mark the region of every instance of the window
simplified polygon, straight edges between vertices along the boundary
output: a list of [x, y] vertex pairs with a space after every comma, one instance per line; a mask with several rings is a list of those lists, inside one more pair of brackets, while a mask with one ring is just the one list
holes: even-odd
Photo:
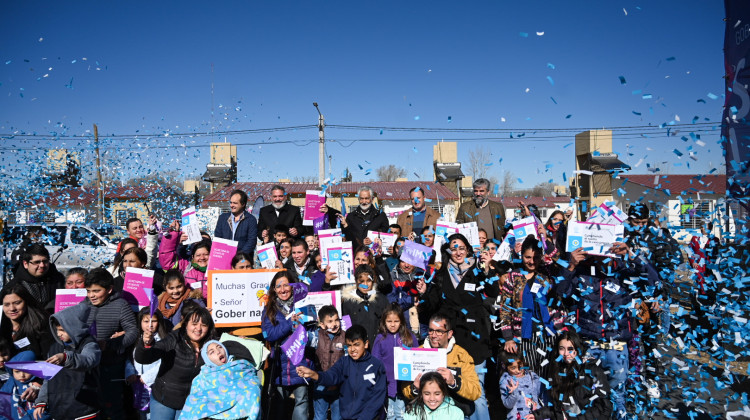
[[116, 225], [125, 227], [125, 225], [128, 219], [137, 217], [137, 211], [133, 209], [129, 209], [125, 210], [116, 210], [115, 214], [116, 218], [115, 223]]
[[44, 241], [46, 245], [55, 246], [62, 246], [65, 242], [67, 227], [65, 226], [46, 226], [47, 234]]
[[681, 227], [689, 229], [699, 229], [703, 224], [703, 219], [711, 214], [711, 201], [697, 201], [692, 204], [682, 204], [680, 207], [680, 215]]
[[84, 228], [78, 227], [73, 227], [71, 231], [71, 243], [78, 245], [83, 245], [95, 247], [102, 246], [103, 244], [101, 240], [92, 232]]

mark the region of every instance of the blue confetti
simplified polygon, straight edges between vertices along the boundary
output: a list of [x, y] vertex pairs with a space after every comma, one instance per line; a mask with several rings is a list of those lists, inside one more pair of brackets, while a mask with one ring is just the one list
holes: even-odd
[[627, 83], [625, 77], [621, 76], [619, 76], [620, 83], [623, 85], [625, 85]]
[[548, 81], [549, 81], [551, 85], [554, 85], [554, 81], [551, 76], [548, 76], [546, 77]]

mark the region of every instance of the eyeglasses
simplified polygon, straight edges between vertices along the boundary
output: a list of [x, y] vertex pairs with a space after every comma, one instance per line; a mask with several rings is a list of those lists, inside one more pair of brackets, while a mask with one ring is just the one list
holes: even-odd
[[46, 259], [42, 260], [32, 261], [31, 260], [28, 264], [36, 266], [37, 265], [42, 265], [40, 264], [48, 265], [50, 264], [50, 260]]
[[433, 334], [438, 336], [442, 336], [446, 334], [449, 331], [444, 330], [428, 329], [428, 334]]

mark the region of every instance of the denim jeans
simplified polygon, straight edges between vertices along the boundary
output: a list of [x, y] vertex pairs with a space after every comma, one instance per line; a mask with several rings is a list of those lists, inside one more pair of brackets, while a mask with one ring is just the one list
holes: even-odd
[[486, 369], [486, 360], [480, 364], [475, 366], [475, 370], [479, 379], [481, 391], [481, 396], [474, 402], [475, 406], [475, 410], [473, 414], [467, 419], [472, 420], [488, 420], [490, 419], [488, 406], [485, 394], [484, 386]]
[[176, 420], [180, 416], [181, 410], [176, 410], [168, 407], [162, 404], [158, 401], [154, 399], [153, 394], [150, 403], [150, 416], [151, 420]]
[[308, 385], [298, 385], [296, 386], [278, 386], [278, 393], [282, 396], [284, 401], [291, 395], [294, 394], [294, 408], [292, 413], [291, 420], [308, 420]]
[[389, 398], [388, 403], [387, 420], [403, 420], [405, 409], [405, 401], [397, 395], [395, 398]]
[[629, 367], [628, 349], [626, 344], [623, 350], [608, 349], [604, 349], [592, 346], [588, 351], [587, 356], [595, 360], [601, 360], [603, 369], [608, 372], [608, 377], [615, 413], [615, 418], [620, 419], [625, 419], [627, 411], [625, 403], [626, 399], [625, 384], [627, 378]]
[[330, 406], [331, 414], [331, 420], [341, 420], [339, 405], [339, 391], [337, 390], [330, 391], [323, 389], [326, 387], [318, 386], [313, 391], [314, 420], [327, 420], [327, 412]]

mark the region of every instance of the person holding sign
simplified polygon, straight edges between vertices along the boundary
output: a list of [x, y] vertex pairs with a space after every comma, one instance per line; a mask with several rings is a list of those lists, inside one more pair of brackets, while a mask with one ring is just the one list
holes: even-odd
[[608, 373], [608, 377], [618, 418], [622, 419], [626, 418], [625, 385], [629, 368], [629, 352], [628, 343], [632, 337], [632, 314], [634, 307], [633, 302], [639, 300], [645, 301], [644, 296], [648, 296], [657, 284], [658, 276], [652, 266], [639, 258], [633, 259], [623, 257], [629, 255], [630, 249], [626, 244], [616, 242], [609, 251], [618, 257], [587, 256], [582, 247], [570, 253], [568, 268], [561, 271], [562, 279], [558, 277], [557, 294], [562, 298], [573, 297], [576, 305], [570, 309], [578, 312], [577, 322], [580, 328], [580, 336], [588, 341], [589, 349], [586, 356], [602, 360], [602, 366]]
[[367, 331], [363, 326], [355, 324], [345, 332], [348, 356], [340, 359], [328, 370], [323, 372], [317, 372], [303, 366], [296, 367], [296, 373], [302, 378], [309, 378], [324, 386], [340, 386], [340, 399], [341, 417], [345, 419], [381, 419], [385, 414], [387, 402], [387, 388], [385, 368], [381, 362], [370, 354], [367, 350], [369, 344]]
[[25, 287], [19, 284], [5, 286], [0, 293], [0, 299], [2, 303], [2, 314], [0, 324], [0, 336], [13, 344], [15, 351], [33, 351], [37, 360], [45, 358], [49, 347], [53, 344], [54, 339], [47, 325], [49, 316], [41, 309]]
[[387, 232], [389, 225], [388, 219], [384, 212], [374, 207], [373, 200], [375, 198], [373, 189], [368, 186], [363, 186], [359, 188], [357, 195], [360, 206], [348, 213], [342, 221], [342, 230], [347, 240], [353, 242], [354, 248], [364, 245], [369, 246], [372, 244], [372, 240], [366, 236], [368, 231]]
[[238, 242], [237, 251], [246, 253], [252, 255], [256, 247], [258, 229], [257, 222], [254, 216], [246, 210], [248, 198], [247, 194], [241, 190], [237, 189], [231, 192], [229, 201], [230, 207], [230, 212], [221, 214], [218, 218], [214, 233], [214, 237], [236, 241]]
[[523, 242], [521, 251], [522, 259], [522, 267], [512, 271], [500, 285], [501, 296], [499, 300], [502, 306], [499, 311], [499, 320], [505, 351], [525, 360], [531, 371], [546, 379], [546, 357], [547, 349], [552, 347], [556, 332], [562, 328], [564, 321], [564, 314], [559, 305], [553, 305], [560, 300], [550, 298], [551, 289], [555, 282], [542, 272], [542, 250], [536, 237], [528, 236]]
[[[114, 283], [113, 290], [117, 292], [123, 292], [125, 281], [125, 276], [128, 268], [140, 268], [142, 269], [147, 267], [147, 253], [142, 248], [134, 247], [126, 250], [123, 254], [119, 268], [117, 271], [118, 273], [114, 278]], [[163, 291], [161, 270], [154, 270], [154, 279], [152, 287], [157, 295]]]
[[473, 195], [472, 199], [462, 203], [458, 210], [456, 217], [456, 223], [460, 224], [470, 222], [477, 222], [477, 225], [485, 231], [487, 236], [487, 240], [495, 239], [500, 240], [505, 236], [504, 225], [505, 227], [505, 207], [499, 202], [491, 201], [489, 197], [491, 185], [490, 181], [484, 178], [478, 178], [473, 183]]
[[166, 233], [161, 242], [159, 256], [161, 266], [166, 270], [175, 268], [181, 271], [190, 287], [194, 289], [201, 289], [203, 298], [207, 297], [206, 274], [211, 246], [211, 242], [207, 240], [202, 240], [191, 245], [190, 251], [191, 259], [181, 258], [176, 251], [179, 242], [187, 241], [187, 233], [180, 234], [180, 222], [174, 221], [170, 226], [170, 231]]
[[[483, 391], [476, 372], [473, 358], [468, 354], [466, 350], [456, 343], [451, 322], [445, 314], [435, 314], [429, 318], [428, 338], [421, 347], [426, 348], [438, 348], [447, 349], [447, 367], [438, 368], [437, 373], [441, 375], [448, 385], [450, 396], [467, 417], [475, 412], [475, 401], [482, 395]], [[417, 397], [420, 393], [420, 380], [423, 375], [419, 375], [412, 383], [405, 384], [402, 390], [403, 395], [411, 400]]]
[[296, 238], [302, 234], [303, 221], [299, 207], [292, 205], [287, 202], [287, 195], [283, 186], [279, 185], [273, 185], [271, 192], [271, 204], [260, 209], [258, 224], [258, 238], [267, 243], [274, 234], [275, 228], [278, 224], [282, 224], [289, 228], [289, 235]]
[[482, 392], [476, 403], [475, 419], [488, 419], [489, 415], [484, 390], [484, 378], [486, 371], [486, 359], [491, 356], [489, 311], [484, 303], [485, 298], [495, 300], [499, 293], [497, 282], [486, 281], [484, 274], [478, 267], [476, 259], [473, 255], [472, 247], [466, 237], [458, 232], [449, 236], [446, 244], [441, 247], [443, 265], [437, 272], [429, 288], [425, 283], [418, 282], [417, 287], [422, 299], [417, 308], [422, 318], [441, 312], [451, 316], [455, 323], [455, 341], [470, 354], [476, 367], [476, 373], [481, 384]]
[[[308, 389], [306, 381], [298, 375], [288, 355], [280, 349], [281, 345], [291, 336], [300, 321], [299, 313], [295, 312], [293, 290], [291, 285], [293, 276], [287, 271], [282, 271], [274, 275], [269, 287], [267, 302], [262, 314], [261, 327], [267, 342], [273, 346], [271, 354], [271, 362], [275, 366], [271, 369], [275, 373], [268, 379], [277, 389], [282, 398], [282, 402], [276, 409], [277, 416], [281, 418], [290, 418], [294, 420], [308, 420]], [[292, 395], [294, 395], [294, 407], [292, 413], [284, 413], [284, 402]], [[301, 365], [310, 368], [314, 365], [307, 357], [303, 357]]]

